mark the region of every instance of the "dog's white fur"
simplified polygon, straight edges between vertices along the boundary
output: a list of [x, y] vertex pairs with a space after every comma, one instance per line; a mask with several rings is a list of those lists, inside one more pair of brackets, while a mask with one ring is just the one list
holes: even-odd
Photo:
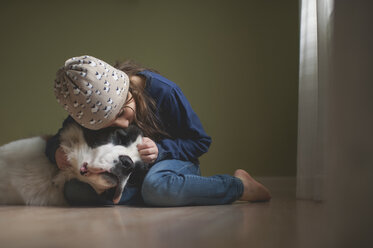
[[136, 145], [142, 142], [142, 138], [140, 135], [136, 141], [127, 147], [110, 144], [106, 144], [93, 149], [88, 146], [84, 139], [82, 130], [76, 125], [70, 125], [63, 130], [60, 137], [61, 145], [66, 153], [72, 166], [65, 170], [60, 170], [48, 160], [45, 154], [46, 141], [40, 137], [36, 137], [18, 140], [0, 147], [0, 204], [19, 205], [66, 205], [63, 193], [64, 182], [73, 178], [76, 178], [91, 185], [97, 193], [101, 193], [105, 190], [116, 186], [104, 179], [100, 174], [94, 173], [88, 173], [84, 176], [80, 174], [80, 169], [83, 163], [87, 163], [89, 171], [101, 170], [102, 171], [108, 171], [111, 167], [115, 166], [115, 161], [121, 155], [125, 155], [130, 157], [135, 162], [140, 160]]

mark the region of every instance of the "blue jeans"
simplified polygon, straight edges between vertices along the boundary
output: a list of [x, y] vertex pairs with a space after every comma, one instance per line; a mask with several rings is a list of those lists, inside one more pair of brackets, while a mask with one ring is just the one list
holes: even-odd
[[[243, 185], [240, 179], [229, 175], [217, 175], [209, 177], [204, 177], [200, 176], [199, 165], [193, 163], [188, 161], [172, 160], [165, 160], [157, 163], [152, 166], [145, 178], [141, 189], [130, 186], [126, 187], [119, 204], [126, 205], [141, 203], [151, 206], [175, 206], [198, 205], [214, 205], [229, 204], [240, 198], [243, 192]], [[103, 195], [97, 195], [93, 189], [87, 184], [75, 180], [71, 180], [65, 184], [65, 196], [68, 202], [72, 205], [113, 205], [112, 200], [113, 190], [105, 192]]]

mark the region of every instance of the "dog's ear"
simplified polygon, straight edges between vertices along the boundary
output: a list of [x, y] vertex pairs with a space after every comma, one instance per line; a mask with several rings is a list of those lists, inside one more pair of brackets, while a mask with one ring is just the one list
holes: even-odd
[[121, 128], [119, 128], [114, 131], [113, 140], [116, 145], [120, 145], [127, 146], [129, 143], [130, 142], [128, 133], [123, 129]]
[[136, 140], [139, 135], [143, 135], [141, 129], [138, 127], [134, 125], [130, 125], [132, 126], [129, 126], [126, 130], [128, 134], [132, 140]]
[[115, 144], [126, 146], [130, 145], [133, 142], [137, 139], [139, 135], [142, 135], [142, 133], [140, 129], [136, 126], [132, 125], [125, 129], [119, 128], [115, 130], [113, 139], [114, 139]]

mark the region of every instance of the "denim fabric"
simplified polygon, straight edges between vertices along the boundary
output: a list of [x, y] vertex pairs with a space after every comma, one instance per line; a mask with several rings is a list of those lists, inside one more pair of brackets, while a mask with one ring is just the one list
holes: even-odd
[[164, 160], [153, 165], [145, 178], [141, 191], [144, 202], [148, 205], [153, 206], [174, 206], [197, 205], [215, 205], [228, 204], [240, 198], [243, 192], [243, 185], [240, 179], [229, 175], [217, 175], [209, 177], [204, 177], [200, 176], [200, 172], [199, 165], [193, 164], [192, 162], [176, 160]]
[[[240, 179], [229, 175], [217, 175], [209, 177], [204, 177], [200, 176], [200, 170], [198, 165], [188, 161], [172, 160], [164, 160], [153, 165], [146, 176], [141, 189], [127, 185], [121, 199], [118, 205], [127, 205], [143, 203], [150, 206], [170, 206], [203, 205], [215, 205], [228, 204], [240, 198], [243, 192], [243, 185]], [[98, 196], [90, 185], [81, 182], [77, 180], [71, 180], [65, 184], [65, 197], [70, 205], [113, 205], [112, 199], [115, 190], [110, 190]]]

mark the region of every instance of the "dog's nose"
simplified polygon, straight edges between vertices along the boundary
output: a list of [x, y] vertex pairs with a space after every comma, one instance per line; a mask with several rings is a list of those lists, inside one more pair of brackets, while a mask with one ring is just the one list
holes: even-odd
[[123, 168], [128, 168], [128, 169], [132, 167], [133, 166], [133, 162], [131, 158], [129, 156], [121, 155], [119, 156], [119, 160], [121, 164], [121, 166], [125, 167]]
[[112, 173], [116, 175], [120, 178], [125, 177], [123, 176], [128, 176], [128, 174], [132, 172], [134, 168], [134, 164], [132, 160], [129, 156], [126, 156], [122, 155], [124, 156], [119, 156], [119, 160], [115, 165], [110, 171]]

